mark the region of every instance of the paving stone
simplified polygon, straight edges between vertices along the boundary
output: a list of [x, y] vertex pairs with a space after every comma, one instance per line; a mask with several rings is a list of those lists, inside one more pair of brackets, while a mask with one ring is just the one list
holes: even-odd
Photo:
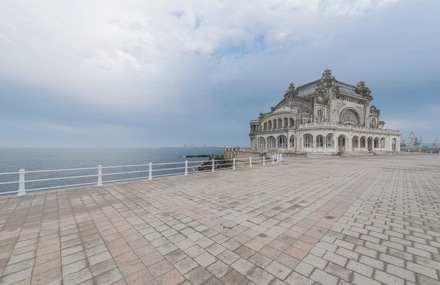
[[257, 267], [253, 269], [246, 274], [246, 277], [255, 283], [259, 285], [266, 285], [271, 283], [271, 281], [275, 279], [275, 277], [260, 268]]
[[227, 264], [231, 264], [240, 258], [240, 256], [231, 251], [227, 250], [216, 256], [225, 263]]
[[352, 283], [358, 285], [381, 285], [381, 283], [365, 276], [357, 273], [354, 273]]
[[198, 263], [203, 267], [205, 268], [216, 261], [218, 260], [213, 256], [207, 252], [204, 253], [196, 257], [194, 260]]
[[353, 271], [354, 272], [359, 273], [368, 277], [371, 277], [373, 273], [373, 268], [367, 265], [365, 265], [356, 261], [350, 260], [349, 261], [347, 265], [347, 269], [349, 269]]
[[196, 267], [196, 268], [189, 272], [190, 273], [185, 274], [185, 278], [192, 284], [197, 285], [202, 284], [206, 281], [212, 277], [212, 275], [205, 269], [199, 266]]
[[437, 273], [436, 270], [433, 269], [425, 266], [410, 262], [407, 262], [406, 267], [408, 270], [424, 275], [433, 279], [438, 279]]
[[226, 264], [219, 260], [217, 260], [217, 261], [209, 266], [208, 269], [215, 277], [220, 278], [222, 277], [232, 269]]
[[335, 285], [338, 283], [338, 278], [323, 271], [319, 269], [314, 269], [313, 273], [311, 274], [310, 279], [314, 280], [317, 282], [322, 284]]
[[180, 261], [173, 265], [181, 274], [185, 274], [190, 271], [197, 267], [198, 265], [194, 260], [188, 257]]
[[251, 270], [255, 269], [255, 265], [254, 265], [245, 259], [244, 258], [240, 258], [232, 264], [231, 263], [231, 267], [240, 273], [240, 274], [245, 275]]
[[[94, 186], [40, 193], [29, 193], [23, 198], [0, 196], [0, 283], [75, 283], [89, 284], [115, 281], [114, 284], [188, 284], [190, 273], [198, 267], [206, 271], [210, 277], [203, 282], [213, 284], [236, 284], [226, 281], [237, 280], [244, 284], [267, 283], [270, 275], [272, 285], [318, 282], [327, 274], [339, 279], [337, 284], [358, 283], [421, 284], [438, 283], [440, 260], [440, 233], [438, 211], [440, 196], [437, 174], [440, 164], [437, 156], [413, 154], [389, 156], [318, 158], [287, 157], [283, 164], [268, 165], [264, 168], [257, 167], [179, 177], [170, 177], [148, 181], [137, 181], [109, 184], [98, 188]], [[288, 276], [276, 271], [279, 266], [287, 268]], [[204, 274], [194, 274], [195, 282], [201, 282], [196, 277]], [[62, 272], [67, 279], [61, 280]]]
[[405, 283], [406, 282], [402, 279], [390, 274], [384, 272], [379, 270], [376, 270], [374, 275], [374, 279], [378, 281], [388, 285], [404, 285]]
[[324, 271], [332, 275], [344, 280], [348, 282], [350, 279], [352, 275], [352, 271], [335, 263], [329, 262], [326, 267]]
[[273, 260], [270, 259], [259, 253], [255, 253], [251, 258], [250, 256], [249, 261], [253, 263], [254, 264], [259, 267], [264, 268], [272, 262]]
[[220, 279], [220, 281], [224, 284], [249, 284], [252, 282], [244, 276], [238, 272], [234, 270], [232, 270], [229, 272]]
[[285, 281], [287, 284], [296, 285], [310, 285], [314, 284], [314, 281], [302, 275], [295, 272], [292, 272], [285, 280]]
[[292, 271], [291, 269], [275, 261], [274, 261], [268, 265], [265, 269], [265, 270], [273, 275], [278, 278], [282, 280], [284, 280]]

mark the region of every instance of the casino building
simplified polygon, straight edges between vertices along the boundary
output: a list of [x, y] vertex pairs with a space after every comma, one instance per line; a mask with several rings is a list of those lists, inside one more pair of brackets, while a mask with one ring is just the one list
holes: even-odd
[[250, 122], [250, 144], [252, 149], [261, 152], [273, 151], [287, 153], [320, 153], [325, 154], [348, 153], [356, 154], [400, 152], [400, 131], [396, 130], [384, 129], [384, 122], [380, 120], [380, 110], [370, 104], [373, 99], [367, 86], [362, 80], [355, 86], [337, 81], [330, 70], [325, 70], [320, 79], [296, 88], [294, 84], [290, 84], [282, 100], [267, 113], [260, 113], [259, 118]]

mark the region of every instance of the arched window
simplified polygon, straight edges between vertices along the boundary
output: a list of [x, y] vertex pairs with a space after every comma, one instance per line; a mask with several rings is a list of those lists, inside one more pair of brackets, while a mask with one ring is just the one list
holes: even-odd
[[267, 131], [267, 122], [265, 122], [264, 125], [264, 131]]
[[366, 148], [366, 137], [362, 136], [364, 137], [361, 137], [360, 142], [360, 147], [362, 148]]
[[333, 135], [334, 134], [331, 133], [327, 134], [326, 139], [326, 148], [328, 149], [332, 149], [334, 146], [334, 140]]
[[287, 148], [287, 137], [283, 135], [279, 135], [281, 136], [278, 136], [278, 148]]
[[374, 147], [375, 149], [379, 148], [379, 139], [377, 136], [374, 140]]
[[278, 119], [278, 124], [277, 124], [279, 129], [282, 129], [282, 124], [283, 122], [281, 118]]
[[284, 118], [284, 128], [288, 128], [288, 119], [286, 118]]
[[268, 129], [271, 130], [272, 128], [272, 121], [268, 121]]
[[259, 148], [266, 148], [266, 141], [264, 137], [259, 137], [257, 143], [258, 143], [257, 146]]
[[318, 123], [319, 122], [324, 122], [325, 120], [325, 116], [324, 109], [318, 109], [317, 114]]
[[354, 149], [359, 147], [359, 140], [358, 136], [354, 136], [352, 139], [352, 148]]
[[290, 127], [294, 127], [294, 119], [292, 118], [290, 118]]
[[392, 150], [395, 151], [397, 150], [397, 140], [398, 139], [394, 138], [392, 140]]
[[275, 137], [271, 136], [270, 135], [267, 139], [267, 147], [270, 148], [276, 148], [276, 141]]
[[371, 119], [370, 128], [377, 128], [377, 122], [376, 118], [372, 117], [374, 118]]
[[381, 138], [381, 148], [384, 149], [386, 148], [386, 140], [383, 136], [383, 138]]
[[320, 148], [324, 147], [324, 137], [322, 135], [318, 135], [316, 138], [316, 141], [317, 147], [321, 147]]
[[273, 121], [273, 129], [277, 129], [277, 121], [275, 118]]
[[312, 148], [313, 146], [313, 136], [310, 134], [305, 134], [304, 137], [304, 148]]
[[251, 148], [255, 148], [256, 146], [256, 142], [255, 138], [251, 138], [250, 142]]
[[347, 108], [341, 112], [340, 119], [341, 124], [348, 125], [358, 126], [360, 122], [359, 117], [359, 116], [355, 110]]
[[292, 135], [290, 137], [290, 147], [293, 148], [295, 147], [295, 137], [296, 136]]

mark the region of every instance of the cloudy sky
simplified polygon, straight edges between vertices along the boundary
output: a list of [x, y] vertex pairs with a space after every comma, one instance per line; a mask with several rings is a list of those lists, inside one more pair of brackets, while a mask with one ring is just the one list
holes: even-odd
[[400, 129], [406, 141], [411, 129], [427, 143], [440, 138], [440, 39], [438, 33], [440, 29], [440, 0], [382, 0], [256, 0], [252, 1], [222, 0], [185, 0], [181, 1], [115, 0], [0, 0], [0, 147], [52, 147], [56, 146], [105, 147], [173, 146], [186, 144], [229, 145], [248, 145], [249, 121], [281, 101], [290, 81], [298, 86], [320, 78], [323, 70], [330, 68], [337, 80], [352, 84], [364, 80], [374, 96], [373, 104], [379, 108], [386, 128]]

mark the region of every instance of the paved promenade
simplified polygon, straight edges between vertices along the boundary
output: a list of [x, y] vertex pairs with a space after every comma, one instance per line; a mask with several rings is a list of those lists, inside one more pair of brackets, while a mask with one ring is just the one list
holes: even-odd
[[278, 164], [211, 173], [105, 185], [101, 187], [91, 187], [29, 194], [23, 197], [0, 197], [0, 284], [247, 284], [440, 284], [440, 155], [422, 155], [402, 154], [393, 156], [342, 157], [322, 158], [290, 158]]

